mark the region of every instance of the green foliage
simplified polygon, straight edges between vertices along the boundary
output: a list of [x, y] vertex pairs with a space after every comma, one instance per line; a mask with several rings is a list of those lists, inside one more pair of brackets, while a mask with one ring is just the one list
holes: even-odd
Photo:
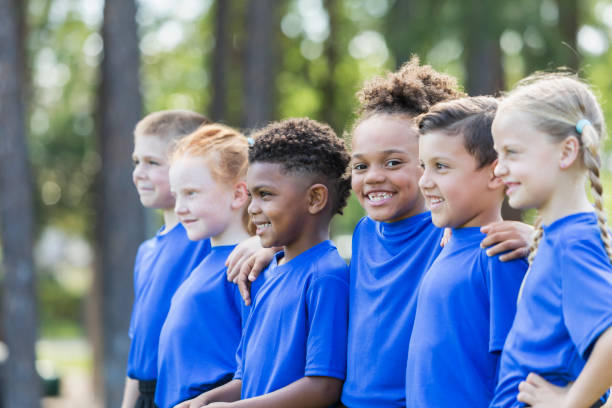
[[[278, 3], [278, 14], [274, 119], [305, 115], [329, 123], [339, 135], [350, 134], [356, 103], [355, 93], [366, 79], [397, 67], [415, 52], [425, 61], [465, 82], [469, 37], [485, 33], [480, 13], [488, 12], [486, 34], [499, 39], [503, 52], [501, 56], [507, 87], [532, 71], [571, 64], [577, 53], [581, 60], [580, 72], [599, 92], [608, 123], [612, 123], [612, 80], [609, 72], [612, 65], [612, 53], [609, 48], [612, 6], [602, 0], [499, 0], [481, 11], [476, 1], [426, 0], [285, 0]], [[29, 85], [29, 145], [33, 169], [38, 231], [53, 226], [91, 238], [94, 215], [92, 185], [101, 165], [96, 144], [96, 110], [102, 45], [99, 33], [101, 12], [84, 15], [84, 3], [102, 6], [102, 2], [82, 2], [75, 0], [29, 0], [27, 53], [31, 69], [27, 79]], [[172, 6], [162, 11], [155, 9], [156, 2], [140, 1], [139, 21], [142, 54], [141, 83], [145, 113], [161, 109], [182, 108], [210, 112], [215, 18], [215, 1], [187, 2], [176, 0]], [[228, 105], [227, 124], [241, 126], [244, 115], [242, 74], [246, 2], [231, 2], [230, 33], [230, 67], [226, 73]], [[43, 333], [63, 322], [80, 321], [81, 295], [71, 293], [51, 275], [45, 275], [40, 282]], [[567, 26], [560, 21], [573, 4], [579, 4], [579, 28], [586, 25], [602, 35], [606, 46], [602, 51], [593, 53], [567, 39]], [[342, 217], [334, 217], [333, 234], [349, 234], [364, 212], [353, 195]], [[606, 199], [612, 189], [612, 177], [604, 171]], [[612, 199], [607, 199], [608, 209], [612, 209]], [[607, 140], [605, 147], [608, 152], [612, 142]], [[158, 224], [153, 215], [151, 224]]]

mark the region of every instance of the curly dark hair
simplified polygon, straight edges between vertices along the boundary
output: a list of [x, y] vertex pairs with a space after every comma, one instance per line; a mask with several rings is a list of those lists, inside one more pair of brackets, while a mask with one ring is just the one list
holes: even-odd
[[409, 61], [403, 64], [398, 71], [389, 73], [386, 77], [376, 77], [366, 82], [361, 90], [356, 93], [360, 104], [356, 114], [367, 117], [380, 113], [394, 114], [403, 113], [415, 116], [426, 112], [437, 103], [465, 96], [459, 87], [455, 78], [438, 72], [428, 65], [421, 65], [418, 57], [414, 54]]
[[351, 181], [348, 169], [350, 158], [343, 140], [337, 136], [331, 127], [308, 118], [294, 118], [272, 123], [252, 135], [254, 142], [249, 149], [249, 163], [262, 162], [279, 164], [288, 172], [297, 172], [310, 174], [316, 179], [324, 183], [329, 188], [332, 214], [342, 214], [342, 210], [346, 205], [350, 193]]

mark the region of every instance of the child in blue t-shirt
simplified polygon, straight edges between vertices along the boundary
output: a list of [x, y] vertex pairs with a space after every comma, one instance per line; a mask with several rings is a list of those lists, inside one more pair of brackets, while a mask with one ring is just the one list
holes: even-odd
[[[349, 285], [349, 328], [347, 362], [347, 373], [342, 392], [342, 403], [349, 408], [405, 407], [406, 367], [408, 348], [416, 306], [416, 295], [422, 276], [439, 253], [444, 230], [434, 226], [417, 184], [421, 174], [418, 158], [418, 131], [414, 117], [426, 112], [434, 103], [456, 98], [462, 95], [454, 78], [437, 72], [429, 66], [420, 64], [415, 57], [396, 72], [368, 81], [358, 95], [360, 104], [359, 117], [352, 131], [352, 155], [351, 166], [353, 191], [367, 214], [357, 225], [353, 234]], [[483, 245], [499, 244], [489, 249], [492, 256], [499, 252], [512, 251], [502, 255], [505, 259], [523, 255], [525, 245], [531, 232], [524, 224], [505, 222], [489, 224]], [[243, 281], [254, 280], [258, 273], [257, 266], [264, 262], [259, 258], [251, 260], [255, 268], [250, 274], [242, 273], [237, 277]], [[243, 287], [243, 294], [248, 301], [248, 292]]]
[[158, 358], [157, 385], [155, 393], [155, 404], [161, 408], [169, 408], [231, 380], [236, 370], [235, 353], [241, 337], [243, 317], [247, 314], [236, 285], [227, 281], [225, 261], [237, 244], [249, 238], [247, 206], [249, 199], [245, 180], [248, 163], [248, 143], [244, 135], [226, 126], [209, 123], [178, 142], [171, 157], [170, 168], [170, 187], [176, 201], [175, 211], [189, 238], [194, 241], [210, 239], [212, 247], [210, 252], [181, 285], [173, 296], [169, 312], [160, 334]]
[[198, 397], [198, 405], [216, 406], [215, 401], [242, 401], [221, 405], [229, 407], [329, 407], [338, 400], [345, 375], [348, 307], [348, 268], [329, 239], [329, 224], [334, 214], [339, 213], [346, 203], [350, 189], [348, 170], [349, 157], [342, 142], [329, 126], [307, 119], [289, 119], [266, 127], [254, 136], [254, 143], [249, 152], [248, 188], [252, 198], [249, 211], [264, 247], [282, 246], [283, 250], [276, 254], [259, 279], [238, 352], [238, 369], [233, 381]]
[[460, 98], [435, 105], [429, 112], [418, 118], [419, 132], [419, 155], [423, 172], [419, 185], [436, 226], [452, 229], [451, 238], [424, 276], [419, 290], [414, 325], [408, 349], [406, 376], [406, 405], [412, 407], [463, 407], [470, 408], [487, 407], [493, 396], [501, 350], [515, 314], [518, 290], [528, 264], [522, 259], [503, 263], [496, 257], [488, 257], [480, 244], [485, 235], [480, 230], [481, 226], [501, 221], [501, 208], [504, 196], [502, 180], [493, 175], [496, 159], [490, 127], [497, 107], [497, 99], [490, 97]]
[[[605, 136], [605, 125], [601, 108], [588, 86], [575, 77], [564, 74], [542, 74], [527, 79], [502, 101], [493, 124], [493, 134], [499, 161], [495, 173], [506, 183], [510, 206], [517, 208], [537, 208], [540, 218], [530, 257], [530, 268], [522, 286], [515, 319], [503, 349], [499, 381], [491, 407], [582, 407], [599, 406], [606, 391], [612, 383], [612, 252], [603, 203], [600, 169], [599, 148]], [[595, 205], [590, 203], [584, 187], [588, 176]]]
[[178, 110], [169, 110], [152, 113], [141, 120], [137, 125], [134, 132], [134, 150], [132, 156], [134, 165], [133, 180], [142, 204], [146, 207], [162, 210], [164, 225], [155, 236], [140, 245], [136, 258], [134, 272], [134, 282], [135, 296], [129, 332], [131, 343], [127, 367], [127, 376], [122, 408], [132, 408], [136, 405], [146, 407], [152, 406], [157, 374], [157, 354], [159, 334], [170, 305], [170, 300], [176, 289], [210, 250], [209, 240], [194, 242], [189, 240], [183, 226], [179, 224], [173, 208], [175, 203], [170, 191], [168, 155], [171, 145], [177, 140], [190, 133], [208, 121], [205, 117], [194, 112]]

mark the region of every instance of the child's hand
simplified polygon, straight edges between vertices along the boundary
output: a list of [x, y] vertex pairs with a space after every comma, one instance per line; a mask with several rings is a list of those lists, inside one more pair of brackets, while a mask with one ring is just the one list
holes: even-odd
[[239, 290], [247, 306], [251, 304], [250, 290], [251, 282], [255, 281], [256, 279], [263, 270], [270, 262], [274, 256], [276, 250], [272, 248], [264, 248], [259, 250], [243, 261], [238, 271], [233, 278], [233, 282], [238, 285]]
[[262, 249], [259, 238], [254, 236], [238, 244], [230, 254], [226, 260], [227, 272], [227, 279], [234, 282], [241, 270], [243, 264], [254, 254], [259, 250]]
[[[204, 406], [207, 408], [211, 407], [214, 408], [231, 407], [232, 405], [232, 403], [224, 402], [215, 402]], [[189, 407], [192, 408], [194, 407]], [[199, 408], [201, 407], [196, 407]]]
[[517, 397], [518, 401], [522, 402], [533, 408], [560, 408], [565, 407], [565, 398], [571, 386], [571, 383], [565, 387], [561, 387], [554, 385], [535, 373], [530, 373], [525, 381], [522, 381], [519, 385], [519, 393]]
[[500, 261], [508, 261], [528, 256], [529, 251], [529, 247], [534, 231], [533, 227], [527, 224], [516, 221], [502, 221], [489, 224], [485, 226], [481, 227], [481, 232], [487, 234], [481, 243], [481, 248], [487, 248], [487, 256], [493, 256], [501, 253], [505, 253], [499, 257]]
[[200, 408], [205, 406], [209, 406], [211, 405], [207, 405], [207, 400], [204, 392], [198, 396], [190, 400], [188, 400], [184, 401], [177, 405], [173, 407], [176, 408]]
[[446, 228], [445, 227], [444, 232], [442, 239], [440, 243], [440, 246], [444, 247], [450, 240], [450, 239], [452, 235], [452, 229], [450, 228]]

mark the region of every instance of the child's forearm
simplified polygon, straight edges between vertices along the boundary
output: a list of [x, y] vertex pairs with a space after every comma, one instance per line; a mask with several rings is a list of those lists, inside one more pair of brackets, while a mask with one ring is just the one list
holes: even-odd
[[198, 399], [206, 404], [214, 402], [232, 402], [240, 400], [241, 394], [242, 380], [233, 380], [223, 385], [213, 389], [201, 395]]
[[132, 378], [126, 377], [126, 380], [124, 390], [123, 398], [121, 408], [133, 408], [136, 404], [136, 402], [140, 394], [138, 386], [138, 381]]
[[287, 407], [298, 408], [323, 408], [328, 406], [339, 400], [343, 382], [339, 379], [328, 377], [316, 377], [304, 377], [282, 388], [271, 393], [256, 397], [239, 401], [232, 405], [232, 407], [239, 408], [283, 408]]
[[612, 327], [609, 327], [597, 340], [584, 368], [574, 384], [572, 386], [568, 393], [565, 406], [569, 407], [583, 407], [588, 408], [612, 386], [612, 354]]

